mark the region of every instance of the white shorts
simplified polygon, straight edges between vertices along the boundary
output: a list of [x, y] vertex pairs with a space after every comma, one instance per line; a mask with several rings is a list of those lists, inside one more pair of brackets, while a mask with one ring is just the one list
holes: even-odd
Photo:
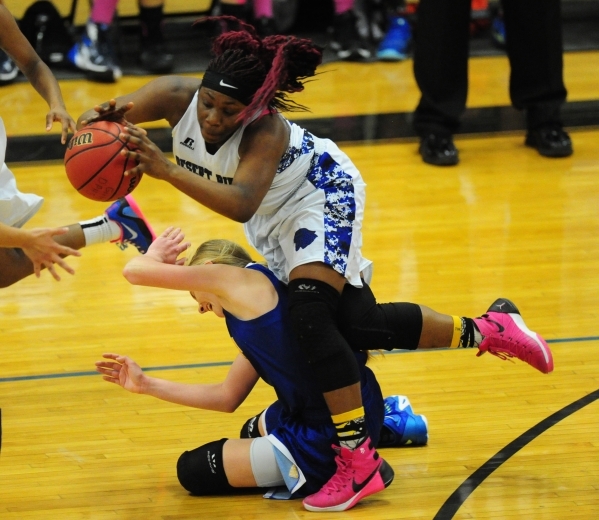
[[19, 191], [16, 185], [16, 181], [14, 176], [5, 163], [5, 159], [7, 140], [6, 131], [2, 120], [0, 117], [0, 163], [2, 166], [0, 168], [0, 222], [9, 226], [19, 228], [29, 220], [39, 209], [43, 202], [43, 198], [33, 194], [25, 194]]
[[364, 216], [365, 194], [365, 184], [356, 168], [344, 154], [335, 153], [336, 149], [329, 148], [316, 159], [304, 182], [283, 206], [270, 214], [262, 215], [257, 214], [244, 225], [246, 238], [264, 257], [269, 267], [282, 282], [288, 283], [290, 273], [295, 267], [313, 262], [324, 262], [345, 277], [348, 283], [357, 287], [362, 287], [361, 272], [370, 270], [371, 262], [362, 257], [362, 224]]

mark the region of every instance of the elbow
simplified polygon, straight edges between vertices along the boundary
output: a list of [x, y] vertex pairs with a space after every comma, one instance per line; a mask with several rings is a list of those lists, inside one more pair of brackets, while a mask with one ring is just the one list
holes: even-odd
[[232, 403], [226, 403], [224, 406], [222, 411], [226, 413], [233, 413], [238, 409], [239, 405], [239, 403], [235, 403], [231, 402]]
[[255, 214], [255, 209], [239, 208], [228, 217], [237, 222], [244, 224], [248, 222]]
[[236, 396], [229, 396], [229, 398], [226, 398], [221, 401], [222, 407], [222, 411], [226, 413], [234, 413], [244, 401], [246, 397]]
[[124, 268], [122, 272], [123, 276], [130, 284], [135, 285], [139, 285], [140, 283], [139, 270], [133, 267], [128, 263]]
[[240, 216], [233, 218], [233, 220], [242, 224], [244, 224], [248, 222], [250, 220], [253, 215], [246, 216], [244, 215], [240, 215]]

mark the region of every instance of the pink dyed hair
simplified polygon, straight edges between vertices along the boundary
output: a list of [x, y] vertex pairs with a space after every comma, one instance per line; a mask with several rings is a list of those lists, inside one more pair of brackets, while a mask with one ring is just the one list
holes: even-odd
[[256, 91], [252, 100], [239, 116], [245, 124], [256, 114], [267, 109], [271, 111], [277, 110], [282, 111], [307, 110], [307, 108], [289, 99], [286, 94], [302, 91], [304, 87], [304, 81], [316, 74], [316, 69], [322, 59], [322, 49], [310, 40], [286, 35], [276, 35], [261, 39], [251, 25], [229, 16], [202, 18], [199, 22], [214, 21], [219, 23], [224, 32], [215, 39], [212, 46], [213, 57], [206, 69], [231, 77]]

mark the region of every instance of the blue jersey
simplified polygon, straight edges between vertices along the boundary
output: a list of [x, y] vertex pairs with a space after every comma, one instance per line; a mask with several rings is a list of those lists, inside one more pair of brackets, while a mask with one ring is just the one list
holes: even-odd
[[[265, 418], [268, 434], [276, 437], [293, 457], [293, 461], [305, 476], [305, 484], [292, 496], [304, 496], [318, 491], [337, 469], [334, 460], [335, 453], [330, 446], [338, 441], [328, 408], [310, 367], [295, 340], [289, 319], [287, 289], [268, 268], [258, 264], [250, 264], [247, 268], [259, 271], [266, 275], [277, 291], [279, 298], [276, 308], [253, 320], [241, 321], [224, 310], [227, 325], [230, 335], [264, 381], [274, 387], [278, 400], [267, 409]], [[368, 429], [373, 442], [377, 444], [383, 420], [384, 410], [383, 399], [379, 385], [372, 371], [365, 365], [367, 357], [364, 352], [355, 352], [361, 371], [362, 395]]]

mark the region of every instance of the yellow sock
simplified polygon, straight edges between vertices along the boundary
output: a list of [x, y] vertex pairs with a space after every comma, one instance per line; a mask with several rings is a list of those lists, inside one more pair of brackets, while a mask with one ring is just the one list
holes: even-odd
[[365, 415], [363, 406], [359, 407], [359, 408], [340, 414], [332, 416], [332, 420], [335, 426], [340, 425], [344, 423], [352, 421], [364, 416]]
[[358, 408], [344, 413], [331, 416], [336, 430], [340, 445], [352, 450], [364, 442], [368, 435], [364, 414], [364, 409], [362, 406]]
[[457, 348], [460, 344], [461, 337], [462, 333], [462, 319], [457, 316], [452, 316], [453, 322], [453, 333], [450, 348]]

